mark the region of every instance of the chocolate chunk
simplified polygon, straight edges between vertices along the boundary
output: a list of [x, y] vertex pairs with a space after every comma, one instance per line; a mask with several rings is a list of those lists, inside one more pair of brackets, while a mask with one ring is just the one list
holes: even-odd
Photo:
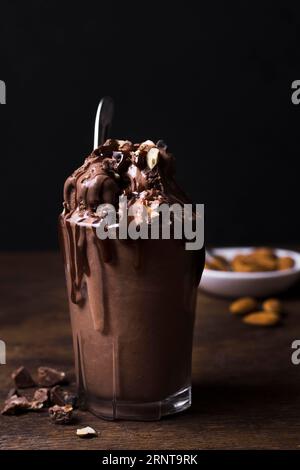
[[12, 396], [16, 396], [19, 397], [19, 393], [17, 389], [15, 388], [11, 388], [8, 393], [7, 396], [6, 400], [9, 400]]
[[101, 150], [105, 149], [106, 150], [117, 151], [119, 147], [119, 143], [118, 140], [114, 139], [107, 139], [103, 145], [101, 146]]
[[51, 403], [56, 404], [60, 406], [63, 406], [68, 404], [75, 408], [78, 406], [78, 396], [67, 391], [62, 389], [61, 387], [57, 385], [50, 390], [50, 397]]
[[150, 140], [147, 140], [141, 143], [139, 148], [139, 152], [143, 152], [143, 151], [147, 153], [151, 148], [155, 147], [155, 146], [154, 142]]
[[49, 405], [49, 390], [46, 388], [40, 388], [36, 390], [33, 397], [33, 403], [41, 403], [42, 405], [42, 407], [47, 407], [45, 406]]
[[78, 396], [76, 394], [68, 393], [70, 392], [65, 392], [64, 397], [65, 403], [70, 405], [74, 408], [77, 408], [78, 406]]
[[39, 367], [38, 370], [38, 384], [42, 387], [51, 387], [59, 384], [66, 383], [68, 382], [66, 377], [66, 373], [52, 368], [46, 367]]
[[31, 406], [31, 404], [27, 399], [26, 397], [19, 397], [16, 395], [12, 395], [9, 399], [5, 401], [4, 407], [1, 412], [1, 414], [6, 415], [14, 415], [23, 413], [29, 410]]
[[78, 436], [82, 438], [88, 438], [95, 437], [97, 436], [97, 432], [92, 428], [88, 426], [84, 428], [77, 429], [76, 434]]
[[56, 404], [54, 405], [64, 406], [65, 404], [63, 390], [59, 385], [58, 385], [51, 388], [50, 393], [50, 399], [51, 403]]
[[50, 408], [49, 409], [49, 415], [52, 421], [56, 424], [67, 424], [71, 422], [72, 418], [73, 411], [73, 407], [71, 405], [67, 405], [63, 406], [56, 405]]
[[168, 145], [161, 139], [157, 141], [156, 146], [158, 148], [161, 150], [161, 149], [167, 151]]
[[30, 402], [30, 410], [35, 411], [40, 411], [44, 406], [42, 402], [34, 400], [35, 401]]
[[131, 142], [127, 140], [125, 141], [119, 141], [119, 150], [122, 152], [130, 152], [132, 150], [133, 146], [132, 142]]
[[36, 385], [31, 376], [29, 372], [25, 367], [21, 366], [11, 374], [13, 375], [11, 376], [15, 383], [17, 388], [27, 388], [36, 386]]

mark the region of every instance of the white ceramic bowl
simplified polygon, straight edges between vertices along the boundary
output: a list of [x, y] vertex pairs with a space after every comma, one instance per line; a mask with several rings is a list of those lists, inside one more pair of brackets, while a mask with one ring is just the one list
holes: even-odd
[[[245, 296], [264, 297], [279, 293], [284, 291], [293, 285], [300, 277], [300, 253], [294, 251], [281, 249], [273, 249], [277, 256], [288, 256], [294, 259], [295, 263], [294, 267], [286, 270], [279, 271], [257, 272], [229, 272], [204, 269], [200, 285], [202, 290], [215, 295], [226, 297], [238, 297]], [[245, 248], [218, 248], [213, 250], [213, 254], [220, 255], [229, 260], [233, 258], [236, 254], [245, 254], [251, 252], [254, 248], [249, 247]]]

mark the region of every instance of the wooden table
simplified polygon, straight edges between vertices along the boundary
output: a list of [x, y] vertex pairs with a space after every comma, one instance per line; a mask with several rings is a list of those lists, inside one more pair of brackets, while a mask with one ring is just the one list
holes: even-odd
[[[46, 412], [25, 414], [17, 417], [0, 416], [0, 449], [222, 449], [300, 449], [300, 367], [291, 364], [291, 344], [294, 339], [300, 339], [300, 301], [297, 286], [282, 298], [286, 313], [282, 326], [266, 330], [248, 326], [228, 313], [228, 300], [210, 298], [199, 292], [198, 300], [193, 365], [193, 406], [189, 411], [159, 422], [108, 422], [98, 419], [86, 412], [78, 412], [77, 422], [68, 426], [57, 426], [50, 422]], [[40, 365], [48, 365], [70, 370], [73, 364], [72, 345], [63, 271], [60, 256], [56, 253], [0, 254], [0, 338], [7, 343], [7, 365], [0, 366], [0, 399], [2, 403], [10, 386], [10, 372], [21, 364], [33, 370]], [[76, 427], [91, 424], [99, 433], [99, 437], [91, 440], [81, 440], [75, 436]]]

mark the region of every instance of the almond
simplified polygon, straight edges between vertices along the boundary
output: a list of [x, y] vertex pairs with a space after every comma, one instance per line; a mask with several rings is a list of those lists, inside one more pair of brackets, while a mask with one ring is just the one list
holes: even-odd
[[258, 312], [254, 312], [247, 315], [243, 318], [243, 322], [250, 325], [267, 327], [270, 326], [276, 325], [280, 320], [280, 318], [278, 314], [273, 312], [259, 311]]
[[241, 272], [255, 272], [259, 271], [259, 266], [251, 256], [252, 255], [236, 255], [232, 261], [232, 268], [234, 271]]
[[118, 140], [119, 147], [119, 151], [124, 152], [128, 152], [132, 150], [133, 146], [132, 142], [131, 142], [127, 140], [124, 141]]
[[279, 314], [280, 314], [282, 310], [282, 306], [280, 301], [279, 300], [274, 298], [270, 298], [270, 299], [265, 300], [262, 305], [263, 310], [269, 312], [273, 312]]
[[97, 433], [92, 427], [88, 426], [84, 428], [80, 428], [76, 430], [76, 435], [82, 438], [91, 437], [96, 437], [97, 435]]
[[148, 167], [152, 170], [156, 165], [158, 163], [159, 153], [159, 149], [155, 148], [152, 148], [148, 151], [147, 156], [147, 163]]
[[231, 304], [229, 308], [230, 312], [233, 314], [241, 315], [244, 314], [255, 311], [256, 310], [258, 306], [257, 302], [254, 298], [248, 297], [244, 297], [238, 299], [232, 303]]
[[249, 264], [255, 266], [256, 271], [269, 271], [276, 270], [277, 268], [277, 261], [275, 257], [266, 253], [257, 250], [245, 256], [245, 262]]
[[139, 147], [138, 150], [140, 152], [144, 152], [142, 151], [148, 152], [151, 148], [155, 147], [155, 146], [154, 142], [150, 140], [145, 140], [147, 141], [142, 142]]
[[231, 270], [230, 264], [229, 263], [223, 256], [217, 255], [216, 256], [210, 257], [208, 263], [207, 262], [209, 269], [221, 271], [227, 271]]
[[295, 263], [293, 258], [289, 257], [282, 257], [280, 258], [279, 258], [277, 263], [278, 267], [279, 270], [283, 270], [293, 268]]
[[260, 248], [256, 248], [253, 253], [259, 256], [265, 256], [269, 257], [276, 258], [276, 254], [274, 253], [273, 249], [266, 247], [258, 247]]

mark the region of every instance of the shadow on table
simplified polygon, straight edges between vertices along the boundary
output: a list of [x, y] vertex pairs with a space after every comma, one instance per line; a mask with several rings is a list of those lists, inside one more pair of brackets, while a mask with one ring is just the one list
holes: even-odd
[[295, 414], [299, 416], [300, 408], [300, 376], [299, 378], [299, 386], [295, 387], [290, 384], [269, 382], [257, 384], [243, 383], [225, 384], [221, 383], [197, 384], [193, 384], [193, 402], [192, 407], [188, 413], [211, 414], [220, 415], [239, 414], [244, 416], [248, 414], [261, 416], [270, 415], [275, 416], [278, 411], [280, 415], [285, 408], [292, 410]]

